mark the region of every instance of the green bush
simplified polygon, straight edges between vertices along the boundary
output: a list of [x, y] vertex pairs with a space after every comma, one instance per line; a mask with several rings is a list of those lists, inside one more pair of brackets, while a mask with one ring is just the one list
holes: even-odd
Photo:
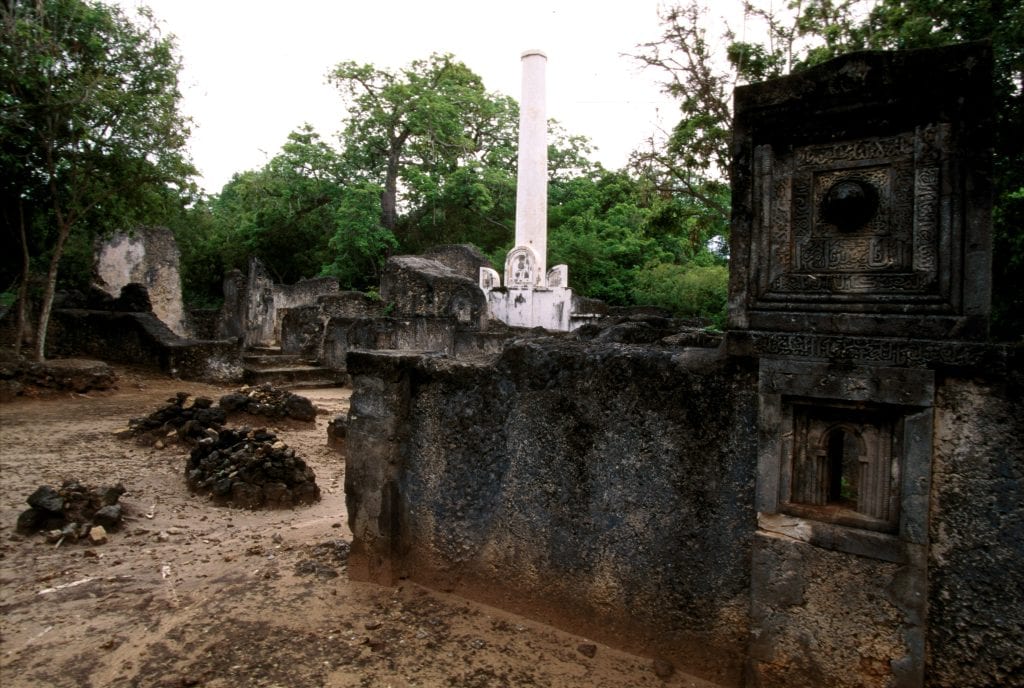
[[649, 265], [637, 275], [634, 297], [636, 303], [658, 306], [669, 310], [678, 317], [702, 317], [710, 319], [715, 327], [722, 328], [725, 323], [728, 288], [728, 267], [721, 265], [659, 263]]

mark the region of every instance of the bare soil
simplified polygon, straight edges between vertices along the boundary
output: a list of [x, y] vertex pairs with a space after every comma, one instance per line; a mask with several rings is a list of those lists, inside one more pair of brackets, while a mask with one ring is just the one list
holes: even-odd
[[[120, 367], [117, 390], [21, 399], [0, 406], [0, 685], [6, 688], [72, 687], [367, 687], [446, 686], [473, 688], [516, 686], [712, 686], [677, 672], [667, 679], [657, 677], [652, 662], [504, 612], [407, 583], [392, 589], [349, 581], [344, 567], [350, 535], [345, 522], [343, 453], [326, 446], [326, 422], [348, 405], [348, 389], [298, 390], [321, 409], [315, 424], [232, 417], [230, 425], [263, 425], [274, 430], [314, 468], [323, 496], [318, 504], [291, 510], [251, 511], [213, 505], [207, 496], [190, 494], [183, 475], [187, 448], [175, 444], [160, 450], [113, 436], [132, 417], [147, 415], [179, 390], [216, 399], [230, 389], [169, 379], [151, 371]], [[71, 478], [96, 487], [123, 482], [126, 523], [103, 545], [48, 543], [43, 535], [17, 535], [14, 523], [38, 485], [58, 485]]]

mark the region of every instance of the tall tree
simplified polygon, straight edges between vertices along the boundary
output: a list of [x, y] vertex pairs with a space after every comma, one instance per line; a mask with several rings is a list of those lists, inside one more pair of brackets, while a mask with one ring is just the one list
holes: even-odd
[[[161, 34], [151, 14], [141, 11], [139, 24], [128, 19], [118, 8], [77, 0], [9, 0], [0, 7], [0, 165], [5, 208], [18, 208], [18, 213], [4, 213], [7, 236], [18, 236], [27, 253], [48, 263], [35, 338], [35, 357], [41, 361], [45, 353], [46, 335], [62, 255], [72, 232], [100, 232], [134, 226], [185, 193], [193, 171], [184, 154], [188, 125], [177, 109], [180, 98], [177, 79], [180, 66], [172, 41]], [[28, 285], [29, 270], [23, 270], [22, 285]], [[16, 217], [17, 229], [12, 228], [12, 215]]]
[[230, 239], [229, 263], [244, 268], [249, 255], [259, 256], [278, 282], [291, 283], [303, 278], [314, 277], [329, 260], [328, 241], [336, 229], [336, 209], [341, 200], [346, 179], [342, 171], [339, 153], [321, 139], [308, 124], [290, 134], [281, 150], [260, 170], [236, 174], [212, 202], [213, 213], [223, 224], [222, 236]]
[[683, 195], [697, 201], [724, 224], [729, 218], [729, 205], [721, 200], [728, 186], [729, 146], [731, 135], [731, 89], [736, 79], [722, 68], [714, 53], [715, 38], [709, 40], [704, 22], [706, 11], [696, 0], [688, 4], [668, 8], [661, 15], [663, 31], [660, 39], [637, 46], [640, 50], [634, 57], [646, 66], [657, 70], [665, 76], [664, 90], [679, 101], [681, 118], [664, 139], [652, 138], [632, 155], [631, 166], [635, 172], [651, 180], [662, 193]]
[[401, 209], [438, 207], [443, 199], [462, 198], [478, 205], [485, 214], [490, 207], [487, 197], [478, 193], [487, 187], [469, 183], [488, 179], [485, 171], [507, 165], [510, 151], [514, 152], [517, 110], [512, 99], [487, 93], [480, 77], [450, 55], [435, 54], [424, 60], [417, 60], [398, 72], [343, 61], [329, 75], [344, 96], [348, 107], [348, 121], [342, 136], [346, 165], [363, 179], [382, 187], [380, 225], [392, 232], [400, 230], [399, 219]]

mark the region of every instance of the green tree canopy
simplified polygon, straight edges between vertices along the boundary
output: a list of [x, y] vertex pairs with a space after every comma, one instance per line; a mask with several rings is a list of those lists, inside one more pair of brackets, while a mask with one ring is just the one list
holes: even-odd
[[179, 112], [178, 74], [180, 66], [172, 41], [162, 35], [151, 15], [143, 10], [137, 24], [116, 8], [80, 0], [11, 0], [0, 6], [0, 185], [5, 240], [23, 249], [4, 253], [22, 256], [20, 302], [24, 303], [31, 270], [40, 262], [48, 263], [35, 344], [35, 356], [41, 360], [45, 351], [45, 337], [61, 258], [71, 235], [89, 236], [108, 231], [125, 229], [180, 208], [194, 170], [183, 153], [189, 128]]
[[339, 63], [329, 76], [344, 96], [348, 111], [347, 120], [342, 136], [343, 158], [354, 179], [381, 186], [380, 226], [395, 233], [403, 247], [421, 247], [439, 243], [461, 233], [457, 225], [473, 220], [485, 231], [496, 222], [501, 230], [505, 227], [492, 213], [504, 211], [515, 150], [518, 110], [512, 99], [487, 92], [480, 77], [452, 56], [435, 54], [424, 60], [418, 60], [396, 72], [353, 62]]

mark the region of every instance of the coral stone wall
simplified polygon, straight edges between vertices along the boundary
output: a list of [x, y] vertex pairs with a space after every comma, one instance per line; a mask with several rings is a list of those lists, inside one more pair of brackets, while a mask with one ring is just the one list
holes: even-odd
[[557, 338], [512, 343], [494, 366], [471, 366], [436, 357], [355, 353], [349, 355], [349, 371], [355, 378], [348, 438], [350, 454], [347, 482], [350, 519], [356, 536], [351, 569], [356, 576], [384, 581], [403, 576], [479, 598], [649, 654], [678, 659], [692, 671], [733, 686], [741, 680], [747, 639], [756, 439], [756, 372], [739, 362], [726, 360], [710, 349], [646, 349], [618, 344], [581, 344]]
[[927, 685], [945, 687], [1024, 686], [1024, 375], [1019, 359], [1003, 374], [946, 378], [937, 389], [935, 443], [932, 486], [931, 546], [928, 559], [928, 582]]
[[180, 255], [172, 233], [169, 229], [161, 227], [138, 228], [135, 235], [117, 234], [97, 249], [95, 273], [100, 287], [112, 297], [117, 297], [122, 287], [130, 283], [144, 284], [148, 292], [154, 314], [177, 335], [186, 337], [191, 334], [182, 298], [180, 274]]

